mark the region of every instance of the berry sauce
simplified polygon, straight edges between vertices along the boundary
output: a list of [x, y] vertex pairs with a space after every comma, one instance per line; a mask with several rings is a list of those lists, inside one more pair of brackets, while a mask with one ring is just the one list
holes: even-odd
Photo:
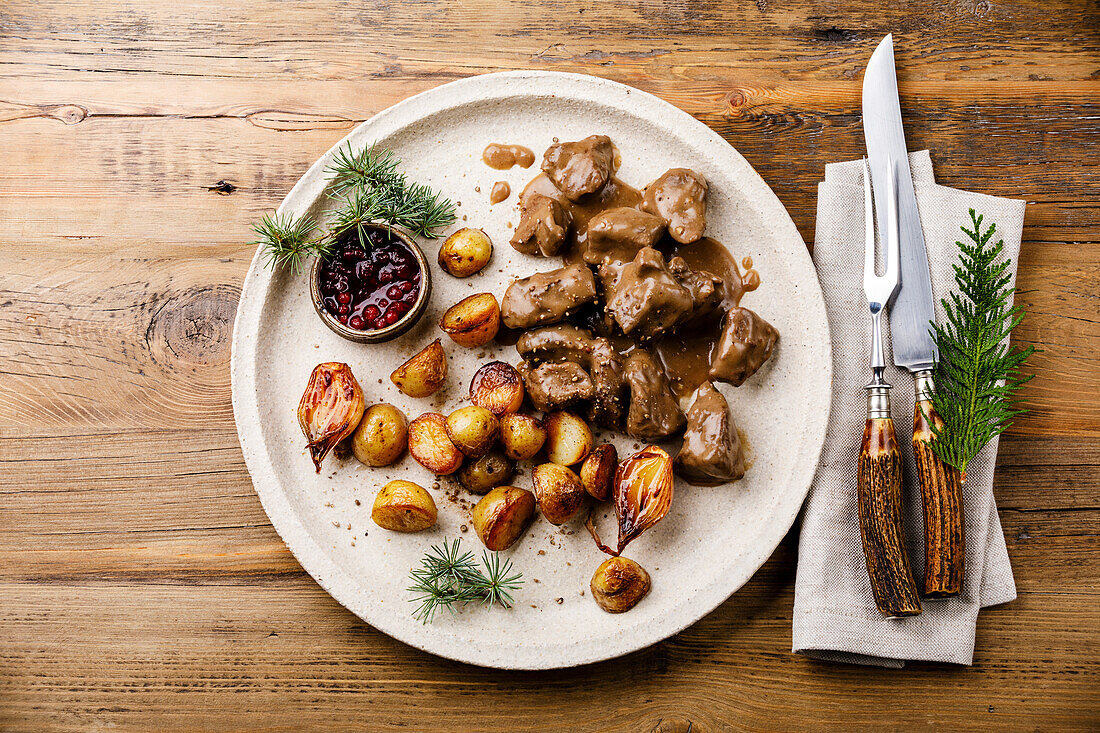
[[370, 251], [364, 251], [355, 235], [337, 242], [331, 255], [322, 265], [320, 271], [320, 288], [325, 309], [343, 324], [357, 330], [366, 331], [381, 329], [394, 324], [410, 311], [420, 294], [421, 274], [418, 262], [411, 250], [400, 240], [390, 238], [386, 230], [372, 229], [366, 233]]

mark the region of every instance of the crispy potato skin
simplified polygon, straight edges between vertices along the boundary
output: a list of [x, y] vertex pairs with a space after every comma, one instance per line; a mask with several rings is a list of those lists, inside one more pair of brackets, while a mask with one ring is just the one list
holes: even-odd
[[474, 460], [464, 463], [457, 475], [461, 484], [470, 491], [477, 494], [484, 494], [495, 487], [505, 484], [510, 481], [514, 473], [514, 463], [498, 449], [493, 449]]
[[617, 451], [613, 445], [603, 444], [594, 448], [584, 461], [579, 472], [579, 476], [586, 492], [596, 500], [602, 502], [607, 501], [611, 496], [614, 478], [618, 463]]
[[461, 278], [469, 277], [481, 271], [491, 259], [493, 248], [491, 240], [483, 230], [474, 228], [463, 228], [450, 235], [439, 249], [438, 262], [442, 269], [454, 277]]
[[438, 413], [424, 413], [412, 421], [408, 427], [408, 446], [410, 454], [420, 464], [437, 475], [448, 475], [458, 470], [463, 460], [463, 454], [448, 437], [446, 417]]
[[406, 395], [416, 398], [426, 397], [436, 392], [445, 382], [447, 375], [447, 365], [446, 354], [439, 339], [437, 339], [396, 369], [390, 376], [391, 381]]
[[550, 413], [546, 419], [547, 438], [546, 442], [547, 456], [551, 462], [564, 466], [571, 466], [585, 459], [593, 445], [593, 434], [583, 419], [570, 412], [559, 411]]
[[559, 525], [572, 519], [581, 509], [586, 493], [579, 478], [570, 468], [554, 463], [546, 463], [536, 467], [533, 474], [533, 481], [539, 508], [546, 519], [553, 524]]
[[491, 448], [499, 434], [499, 422], [496, 416], [485, 408], [471, 405], [460, 408], [451, 413], [446, 420], [446, 431], [453, 444], [467, 456], [476, 457], [482, 455]]
[[472, 403], [489, 410], [499, 417], [507, 413], [515, 413], [521, 408], [525, 394], [524, 383], [518, 371], [512, 365], [499, 361], [493, 361], [481, 366], [472, 378], [469, 397]]
[[484, 345], [493, 339], [498, 333], [501, 323], [500, 307], [495, 297], [490, 293], [480, 293], [468, 297], [451, 306], [444, 314], [438, 326], [457, 344], [466, 348], [476, 348]]
[[510, 458], [517, 460], [528, 460], [535, 456], [545, 443], [547, 435], [546, 429], [538, 419], [529, 415], [514, 413], [507, 413], [500, 418], [500, 438], [506, 455]]
[[529, 491], [512, 486], [500, 486], [489, 491], [471, 511], [471, 519], [478, 534], [487, 548], [494, 551], [502, 551], [511, 546], [521, 535], [534, 516], [536, 504], [535, 496]]
[[402, 411], [389, 403], [378, 403], [368, 408], [352, 436], [351, 445], [352, 451], [358, 460], [369, 466], [378, 467], [391, 465], [403, 455], [408, 445], [407, 419]]
[[597, 569], [590, 583], [591, 594], [600, 608], [609, 613], [620, 613], [630, 610], [647, 595], [652, 586], [649, 574], [637, 563], [624, 557], [611, 557], [604, 561]]
[[379, 526], [392, 531], [403, 532], [420, 532], [435, 525], [437, 518], [437, 508], [430, 494], [422, 487], [412, 482], [403, 480], [395, 480], [384, 485], [377, 495], [372, 508], [372, 520]]

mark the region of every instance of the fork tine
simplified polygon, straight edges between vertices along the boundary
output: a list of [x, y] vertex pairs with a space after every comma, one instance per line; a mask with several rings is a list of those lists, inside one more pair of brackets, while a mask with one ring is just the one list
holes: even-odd
[[865, 252], [864, 275], [865, 288], [868, 282], [876, 277], [875, 258], [875, 229], [870, 170], [866, 156], [863, 160], [863, 179], [865, 199]]
[[897, 286], [899, 278], [900, 243], [896, 174], [896, 167], [891, 163], [887, 169], [888, 207], [887, 217], [888, 223], [885, 239], [886, 253], [886, 263], [884, 278], [886, 284], [892, 288]]

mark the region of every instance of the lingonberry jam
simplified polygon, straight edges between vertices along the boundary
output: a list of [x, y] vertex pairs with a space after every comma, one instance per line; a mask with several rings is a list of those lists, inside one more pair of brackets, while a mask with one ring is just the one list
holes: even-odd
[[406, 245], [383, 230], [373, 229], [367, 231], [367, 249], [363, 249], [355, 233], [336, 244], [331, 255], [320, 267], [319, 284], [325, 309], [343, 324], [355, 330], [366, 331], [381, 329], [394, 324], [412, 309], [420, 293], [422, 275], [416, 257]]

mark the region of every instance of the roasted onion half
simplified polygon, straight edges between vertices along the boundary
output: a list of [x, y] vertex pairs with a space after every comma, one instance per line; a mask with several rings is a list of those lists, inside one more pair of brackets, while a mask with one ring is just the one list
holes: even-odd
[[365, 405], [362, 390], [347, 364], [336, 362], [317, 364], [312, 373], [297, 410], [299, 423], [307, 440], [311, 458], [319, 474], [323, 458], [338, 444], [352, 434], [363, 416]]
[[618, 524], [618, 538], [617, 547], [613, 549], [603, 544], [596, 531], [590, 514], [586, 522], [586, 527], [601, 550], [613, 556], [618, 556], [630, 542], [662, 519], [670, 509], [673, 497], [674, 482], [671, 457], [661, 448], [651, 445], [620, 462], [615, 474], [613, 490], [613, 496]]

